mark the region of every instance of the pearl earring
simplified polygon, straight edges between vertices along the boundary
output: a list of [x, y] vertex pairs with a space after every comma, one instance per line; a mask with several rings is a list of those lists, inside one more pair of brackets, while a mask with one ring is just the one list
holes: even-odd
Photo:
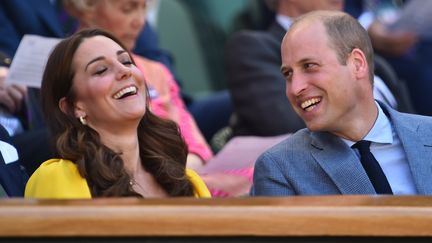
[[81, 124], [85, 126], [86, 124], [87, 126], [87, 121], [86, 121], [84, 116], [80, 116], [79, 119], [79, 120], [81, 123]]

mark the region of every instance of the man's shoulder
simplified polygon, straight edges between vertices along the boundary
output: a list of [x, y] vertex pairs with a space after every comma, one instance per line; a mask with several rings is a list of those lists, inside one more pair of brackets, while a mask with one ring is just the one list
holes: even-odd
[[432, 123], [432, 116], [428, 116], [416, 114], [407, 113], [399, 112], [395, 111], [397, 112], [397, 116], [401, 119], [406, 120], [414, 120], [419, 122], [420, 123]]
[[386, 107], [386, 109], [389, 113], [392, 121], [394, 123], [403, 124], [407, 124], [411, 126], [416, 125], [414, 124], [423, 125], [432, 125], [432, 116], [427, 116], [415, 114], [400, 112], [391, 108]]

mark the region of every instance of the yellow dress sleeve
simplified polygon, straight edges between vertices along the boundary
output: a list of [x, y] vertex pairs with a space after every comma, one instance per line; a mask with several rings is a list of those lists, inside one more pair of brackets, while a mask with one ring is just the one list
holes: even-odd
[[211, 194], [208, 189], [207, 187], [199, 175], [194, 171], [190, 169], [186, 169], [186, 174], [189, 178], [189, 179], [193, 186], [194, 190], [194, 196], [197, 198], [211, 198]]
[[32, 175], [27, 183], [24, 196], [27, 198], [64, 199], [87, 199], [92, 197], [86, 180], [79, 173], [76, 165], [69, 160], [57, 159], [50, 159], [41, 164], [41, 165]]
[[[43, 162], [40, 167], [34, 172], [27, 183], [25, 190], [25, 197], [28, 198], [51, 199], [91, 199], [91, 194], [87, 182], [83, 177], [81, 177], [75, 164], [68, 160], [58, 159], [53, 159]], [[211, 195], [205, 184], [197, 173], [190, 169], [186, 169], [186, 173], [194, 188], [194, 196], [198, 198], [210, 198]]]

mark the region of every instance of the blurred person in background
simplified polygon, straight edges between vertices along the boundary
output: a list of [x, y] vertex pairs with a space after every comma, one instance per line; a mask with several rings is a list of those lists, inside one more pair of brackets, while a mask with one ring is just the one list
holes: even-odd
[[[432, 5], [428, 2], [422, 1], [361, 0], [352, 0], [346, 2], [346, 11], [355, 17], [359, 19], [360, 23], [368, 30], [375, 51], [389, 62], [395, 70], [397, 74], [407, 85], [416, 113], [423, 115], [432, 115], [432, 108], [429, 104], [432, 102], [430, 94], [432, 90], [432, 71], [431, 67], [432, 47], [432, 41], [430, 33], [431, 25], [429, 19]], [[405, 25], [404, 28], [393, 28], [392, 25], [399, 21], [400, 16], [408, 6], [411, 11], [416, 11], [409, 14], [412, 18], [409, 28]], [[419, 24], [429, 29], [426, 33], [422, 33], [417, 28]]]

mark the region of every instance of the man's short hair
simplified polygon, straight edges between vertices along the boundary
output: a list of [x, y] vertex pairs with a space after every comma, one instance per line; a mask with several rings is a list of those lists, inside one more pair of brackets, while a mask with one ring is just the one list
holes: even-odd
[[373, 83], [374, 69], [374, 63], [373, 59], [374, 53], [372, 46], [371, 41], [367, 32], [360, 24], [358, 21], [346, 13], [334, 11], [313, 11], [297, 18], [293, 23], [291, 27], [292, 28], [299, 23], [308, 20], [318, 20], [322, 21], [329, 39], [329, 45], [336, 51], [339, 62], [343, 65], [346, 65], [347, 58], [354, 48], [358, 48], [364, 53], [369, 69], [369, 76], [371, 83]]

